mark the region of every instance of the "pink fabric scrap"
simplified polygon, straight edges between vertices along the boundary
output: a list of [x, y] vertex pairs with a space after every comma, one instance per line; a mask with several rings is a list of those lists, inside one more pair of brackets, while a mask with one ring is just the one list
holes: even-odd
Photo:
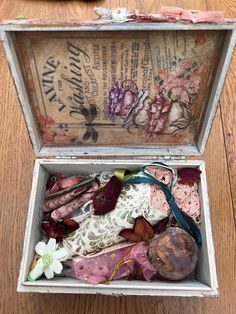
[[171, 171], [162, 167], [147, 167], [148, 172], [153, 176], [159, 181], [167, 185], [169, 185], [173, 177], [172, 173], [170, 172]]
[[106, 282], [112, 274], [117, 264], [122, 261], [116, 271], [112, 280], [114, 280], [135, 276], [135, 278], [141, 278], [150, 281], [156, 273], [154, 266], [150, 263], [147, 254], [148, 248], [149, 246], [143, 242], [130, 246], [121, 248], [96, 256], [92, 257], [83, 257], [77, 256], [72, 259], [72, 277], [82, 280], [91, 284], [97, 284]]
[[67, 217], [78, 209], [82, 206], [87, 202], [92, 199], [93, 196], [95, 192], [99, 187], [99, 186], [95, 181], [83, 194], [76, 197], [69, 202], [54, 210], [51, 214], [51, 216], [54, 221], [58, 221], [66, 217]]
[[[172, 192], [176, 202], [179, 208], [193, 219], [196, 224], [200, 224], [200, 200], [198, 192], [198, 186], [195, 182], [193, 185], [181, 184], [177, 182], [173, 188]], [[166, 215], [170, 214], [170, 208], [165, 196], [163, 192], [159, 186], [155, 185], [151, 185], [151, 203], [154, 208], [156, 208]], [[172, 179], [172, 174], [169, 170], [159, 167], [154, 168], [152, 167], [147, 167], [147, 170], [160, 181], [165, 184], [169, 185]]]
[[[155, 208], [159, 210], [161, 212], [166, 216], [168, 216], [170, 209], [169, 205], [166, 200], [166, 198], [163, 192], [158, 185], [151, 185], [151, 195], [150, 193], [151, 201], [151, 205]], [[148, 172], [161, 182], [167, 185], [169, 185], [171, 181], [173, 176], [171, 172], [168, 170], [162, 167], [147, 167]]]
[[174, 187], [172, 192], [175, 198], [176, 202], [180, 209], [193, 219], [196, 224], [200, 224], [200, 199], [198, 191], [198, 187], [197, 183], [195, 183], [191, 186], [184, 184], [177, 183]]
[[235, 23], [236, 19], [229, 19], [224, 17], [224, 12], [220, 11], [202, 11], [186, 10], [182, 8], [178, 7], [162, 7], [158, 13], [152, 14], [148, 14], [140, 13], [136, 10], [128, 15], [130, 17], [134, 20], [138, 21], [159, 22], [179, 22], [202, 23], [214, 23], [218, 24], [229, 23]]
[[187, 10], [177, 7], [162, 7], [160, 10], [160, 14], [161, 14], [168, 18], [172, 18], [178, 21], [179, 20], [191, 21], [193, 23], [210, 22], [219, 24], [223, 24], [225, 22], [224, 13], [225, 12], [219, 11], [193, 11]]
[[152, 185], [151, 188], [151, 204], [152, 206], [160, 211], [166, 216], [168, 216], [170, 212], [170, 208], [165, 196], [163, 192], [160, 187], [156, 185]]

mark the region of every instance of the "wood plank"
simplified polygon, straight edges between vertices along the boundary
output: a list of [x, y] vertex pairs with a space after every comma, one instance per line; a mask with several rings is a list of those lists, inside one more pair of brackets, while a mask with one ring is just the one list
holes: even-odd
[[[236, 119], [235, 98], [236, 84], [235, 86], [236, 78], [236, 56], [235, 53], [226, 79], [224, 89], [222, 93], [220, 102], [221, 112], [223, 127], [227, 158], [229, 174], [231, 186], [232, 199], [233, 203], [234, 217], [235, 223], [236, 225], [236, 162], [235, 158], [236, 150], [236, 132], [235, 123]], [[226, 1], [226, 4], [220, 1], [207, 0], [207, 5], [208, 9], [213, 10], [218, 6], [220, 10], [224, 10], [226, 15], [229, 17], [236, 17], [236, 6], [230, 1]]]
[[23, 16], [27, 18], [37, 18], [60, 19], [73, 19], [94, 18], [95, 14], [92, 9], [96, 6], [102, 6], [107, 8], [126, 7], [129, 11], [136, 9], [147, 13], [156, 12], [160, 9], [161, 6], [180, 6], [186, 9], [206, 10], [206, 6], [205, 1], [199, 0], [194, 1], [182, 0], [167, 0], [160, 2], [153, 0], [149, 1], [133, 0], [118, 0], [111, 2], [108, 0], [102, 2], [100, 1], [80, 1], [79, 3], [76, 1], [52, 1], [36, 0], [38, 1], [30, 0], [11, 0], [11, 6], [7, 5], [7, 0], [2, 0], [0, 6], [0, 19], [14, 19], [19, 16]]
[[225, 87], [223, 91], [220, 103], [221, 107], [221, 111], [223, 127], [227, 158], [228, 164], [228, 168], [231, 186], [232, 200], [233, 201], [234, 219], [236, 224], [236, 162], [235, 158], [236, 150], [236, 130], [235, 125], [236, 117], [235, 98], [236, 84], [235, 86], [236, 78], [236, 54], [234, 56], [230, 70], [228, 73], [227, 79], [225, 83]]
[[[213, 234], [215, 242], [217, 266], [220, 291], [220, 297], [215, 299], [191, 299], [148, 297], [124, 297], [120, 298], [112, 297], [83, 295], [79, 296], [65, 295], [60, 296], [54, 295], [16, 294], [16, 283], [21, 255], [27, 208], [30, 189], [34, 157], [23, 118], [6, 62], [1, 51], [0, 56], [0, 106], [1, 110], [0, 121], [1, 128], [0, 155], [0, 181], [1, 201], [0, 222], [1, 226], [0, 239], [2, 256], [0, 260], [1, 274], [1, 281], [0, 285], [1, 293], [1, 313], [35, 313], [55, 313], [55, 308], [57, 313], [95, 313], [99, 314], [114, 313], [138, 313], [142, 314], [165, 313], [202, 313], [224, 313], [231, 314], [235, 313], [235, 270], [233, 266], [235, 262], [235, 238], [229, 180], [220, 111], [218, 111], [204, 157], [207, 163], [207, 170], [212, 214]], [[24, 15], [30, 18], [42, 17], [53, 18], [88, 18], [93, 16], [92, 7], [102, 5], [110, 7], [110, 1], [79, 2], [75, 1], [48, 1], [12, 0], [10, 5], [8, 0], [2, 0], [0, 6], [0, 18], [14, 18], [18, 15]], [[121, 6], [126, 6], [130, 9], [138, 8], [143, 11], [154, 12], [160, 7], [160, 2], [152, 1], [120, 1], [112, 1], [112, 7]], [[221, 107], [225, 106], [226, 111], [228, 102], [233, 104], [235, 99], [232, 88], [235, 77], [230, 72], [227, 79], [221, 102]], [[162, 1], [161, 3], [167, 5], [181, 5], [185, 8], [202, 9], [206, 8], [204, 1]], [[233, 0], [220, 3], [218, 0], [215, 9], [221, 9], [223, 5], [229, 13], [233, 5]], [[232, 122], [230, 132], [236, 132], [232, 117]], [[225, 118], [224, 129], [230, 116], [228, 113]], [[236, 151], [232, 149], [232, 159]], [[235, 65], [230, 69], [234, 73]], [[228, 88], [232, 91], [227, 92]]]

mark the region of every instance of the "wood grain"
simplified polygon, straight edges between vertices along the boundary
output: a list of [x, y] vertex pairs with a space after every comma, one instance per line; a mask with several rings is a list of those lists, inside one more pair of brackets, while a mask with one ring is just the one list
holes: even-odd
[[228, 169], [231, 186], [232, 199], [233, 205], [235, 225], [236, 223], [236, 159], [235, 161], [236, 143], [235, 139], [236, 137], [236, 132], [235, 123], [236, 119], [235, 100], [235, 95], [236, 87], [235, 89], [236, 75], [236, 57], [235, 54], [232, 61], [232, 65], [229, 72], [228, 71], [228, 76], [225, 83], [225, 88], [222, 94], [221, 100], [220, 105], [221, 103], [221, 114], [223, 126], [224, 134], [224, 138], [227, 154]]
[[[236, 134], [234, 101], [236, 101], [235, 86], [236, 57], [234, 59], [229, 72], [221, 99], [221, 110], [218, 110], [204, 157], [206, 161], [212, 214], [212, 223], [220, 291], [220, 297], [212, 299], [206, 298], [187, 298], [135, 297], [109, 297], [98, 295], [93, 296], [83, 295], [57, 295], [17, 294], [16, 286], [22, 247], [28, 202], [31, 186], [31, 182], [34, 157], [14, 87], [2, 50], [0, 54], [0, 179], [1, 202], [0, 221], [1, 226], [0, 239], [1, 256], [0, 261], [1, 276], [0, 287], [1, 291], [0, 302], [0, 313], [34, 314], [65, 313], [84, 313], [88, 314], [129, 313], [151, 314], [156, 313], [189, 313], [211, 313], [235, 313], [235, 232], [231, 191], [235, 205], [236, 186], [235, 139]], [[235, 0], [228, 0], [223, 2], [219, 0], [195, 1], [184, 0], [172, 1], [142, 1], [138, 0], [94, 1], [62, 1], [2, 0], [0, 6], [0, 19], [11, 18], [21, 15], [31, 18], [52, 18], [57, 19], [90, 18], [94, 16], [92, 6], [101, 6], [110, 7], [125, 6], [131, 9], [135, 8], [148, 12], [154, 12], [162, 5], [178, 5], [185, 8], [200, 9], [224, 9], [229, 17], [235, 15]]]
[[[236, 137], [236, 132], [235, 123], [236, 119], [235, 100], [235, 94], [236, 88], [235, 84], [236, 78], [236, 56], [235, 53], [225, 82], [225, 85], [220, 102], [222, 123], [223, 125], [224, 139], [227, 153], [227, 157], [229, 176], [231, 187], [232, 198], [235, 224], [236, 224], [236, 159], [235, 161], [236, 143], [235, 139]], [[216, 10], [214, 9], [224, 10], [226, 15], [229, 17], [236, 17], [236, 8], [235, 1], [226, 1], [227, 7], [223, 2], [219, 1], [212, 1], [207, 0], [207, 6], [209, 10]]]

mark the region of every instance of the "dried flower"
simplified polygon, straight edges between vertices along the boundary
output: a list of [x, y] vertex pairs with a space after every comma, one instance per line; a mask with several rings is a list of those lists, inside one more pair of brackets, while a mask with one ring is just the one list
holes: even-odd
[[64, 238], [69, 234], [79, 228], [79, 224], [77, 222], [70, 218], [66, 218], [62, 220], [64, 221], [54, 222], [52, 219], [50, 215], [48, 216], [50, 217], [49, 220], [51, 221], [46, 221], [42, 222], [41, 226], [43, 233], [49, 237], [50, 238], [54, 238], [60, 241]]
[[115, 209], [116, 203], [121, 191], [122, 185], [120, 181], [119, 181], [114, 175], [107, 184], [102, 188], [96, 191], [93, 197], [93, 205], [95, 210], [94, 213], [96, 215], [103, 215]]
[[200, 179], [200, 177], [201, 171], [197, 168], [180, 168], [182, 169], [178, 169], [179, 183], [182, 184], [186, 184], [193, 185], [195, 183], [199, 183]]
[[155, 232], [158, 234], [159, 234], [165, 231], [168, 226], [169, 221], [169, 217], [167, 217], [165, 218], [158, 222], [158, 223], [154, 228]]
[[119, 235], [132, 242], [147, 241], [152, 238], [154, 237], [154, 231], [152, 226], [151, 225], [144, 217], [140, 216], [135, 219], [135, 221], [133, 229], [123, 229], [119, 234]]

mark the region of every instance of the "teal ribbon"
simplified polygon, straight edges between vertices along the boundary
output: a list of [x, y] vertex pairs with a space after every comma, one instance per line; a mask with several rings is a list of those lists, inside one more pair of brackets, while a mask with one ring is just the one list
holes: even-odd
[[157, 166], [165, 168], [173, 172], [173, 169], [169, 167], [163, 163], [159, 162], [155, 162], [153, 163], [144, 165], [140, 167], [142, 174], [136, 174], [127, 176], [127, 180], [126, 177], [123, 182], [126, 184], [129, 183], [144, 183], [157, 184], [162, 190], [170, 207], [172, 211], [173, 215], [180, 226], [193, 237], [198, 245], [202, 245], [202, 240], [200, 231], [191, 218], [182, 211], [180, 209], [176, 203], [174, 197], [171, 192], [171, 188], [167, 185], [159, 181], [146, 170], [147, 167], [155, 167]]

